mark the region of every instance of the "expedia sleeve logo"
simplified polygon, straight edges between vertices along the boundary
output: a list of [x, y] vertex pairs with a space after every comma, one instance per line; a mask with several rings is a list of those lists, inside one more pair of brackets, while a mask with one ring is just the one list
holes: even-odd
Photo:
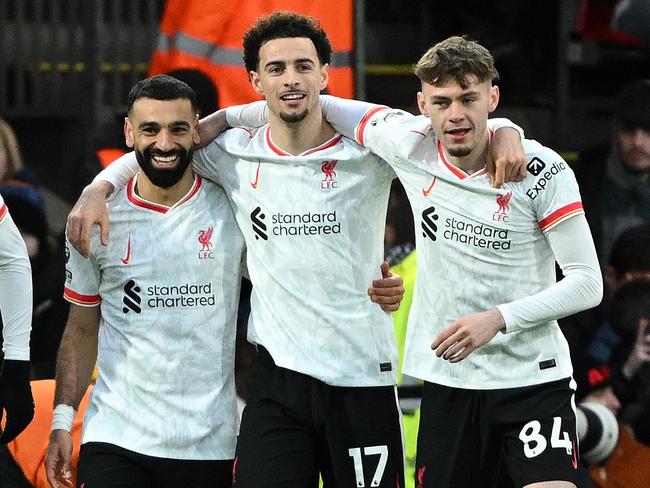
[[531, 160], [527, 166], [528, 171], [532, 174], [537, 177], [533, 186], [526, 191], [526, 195], [532, 200], [535, 200], [546, 188], [551, 180], [559, 173], [567, 169], [567, 165], [564, 161], [554, 162], [550, 168], [539, 158], [536, 157]]
[[436, 233], [438, 228], [435, 222], [439, 217], [435, 212], [435, 207], [431, 206], [422, 211], [422, 217], [421, 226], [423, 233], [423, 237], [428, 237], [435, 242], [436, 239]]
[[255, 239], [258, 240], [259, 239], [268, 240], [267, 227], [265, 221], [264, 221], [266, 217], [262, 210], [259, 206], [253, 210], [250, 215], [253, 230], [255, 234]]

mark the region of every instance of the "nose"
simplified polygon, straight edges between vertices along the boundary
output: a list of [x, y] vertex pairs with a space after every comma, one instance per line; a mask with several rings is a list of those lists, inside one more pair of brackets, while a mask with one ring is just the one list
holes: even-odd
[[169, 151], [175, 147], [175, 143], [172, 135], [170, 131], [166, 129], [162, 129], [158, 134], [156, 142], [156, 146], [159, 150], [164, 151]]
[[464, 117], [463, 104], [459, 101], [452, 101], [449, 107], [448, 112], [450, 121], [455, 122], [462, 120]]
[[292, 67], [288, 67], [284, 73], [284, 85], [288, 87], [297, 87], [299, 84], [299, 79], [297, 75], [297, 71]]
[[640, 128], [636, 128], [632, 133], [632, 141], [636, 146], [640, 146], [642, 145], [644, 141], [648, 136], [647, 132]]

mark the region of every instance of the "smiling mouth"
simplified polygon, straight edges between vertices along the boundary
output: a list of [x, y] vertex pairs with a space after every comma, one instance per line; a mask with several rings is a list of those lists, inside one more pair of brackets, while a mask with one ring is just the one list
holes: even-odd
[[307, 94], [301, 93], [291, 92], [293, 93], [287, 93], [280, 96], [280, 99], [286, 102], [293, 102], [301, 100], [305, 98]]
[[447, 130], [445, 133], [453, 138], [461, 138], [468, 134], [471, 130], [468, 128], [460, 128], [456, 129]]
[[158, 166], [173, 166], [175, 162], [179, 160], [180, 155], [175, 153], [170, 155], [152, 155], [151, 158], [154, 163]]

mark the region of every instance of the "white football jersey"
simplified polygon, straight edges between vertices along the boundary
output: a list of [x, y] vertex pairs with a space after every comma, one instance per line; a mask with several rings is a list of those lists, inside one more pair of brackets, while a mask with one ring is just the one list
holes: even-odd
[[218, 186], [197, 176], [189, 193], [171, 208], [144, 200], [134, 192], [137, 176], [108, 200], [111, 236], [108, 246], [101, 246], [98, 231], [92, 234], [90, 259], [86, 260], [68, 245], [65, 296], [70, 302], [84, 306], [101, 305], [98, 360], [99, 375], [85, 416], [82, 442], [107, 442], [150, 456], [179, 459], [208, 460], [233, 459], [238, 424], [234, 382], [235, 336], [244, 243], [226, 195]]
[[490, 389], [526, 386], [568, 377], [572, 372], [568, 346], [556, 322], [552, 321], [497, 334], [492, 340], [455, 365], [436, 357], [431, 345], [435, 337], [456, 319], [538, 293], [555, 283], [555, 258], [543, 232], [565, 219], [583, 212], [578, 187], [571, 169], [558, 154], [534, 141], [524, 140], [524, 147], [529, 159], [527, 176], [523, 182], [506, 184], [500, 189], [491, 188], [485, 169], [470, 175], [446, 161], [441, 147], [431, 131], [428, 118], [404, 116], [392, 111], [380, 110], [362, 122], [357, 135], [361, 141], [393, 166], [403, 184], [411, 202], [416, 229], [417, 279], [408, 325], [404, 372], [427, 381], [454, 387], [473, 389]]
[[24, 241], [11, 217], [7, 205], [0, 195], [0, 309], [2, 314], [3, 340], [2, 346], [5, 359], [28, 361], [30, 356], [29, 342], [31, 329], [33, 303], [32, 292], [32, 281], [30, 263]]
[[248, 273], [253, 284], [248, 332], [249, 341], [265, 347], [279, 366], [308, 375], [335, 386], [374, 386], [394, 384], [397, 356], [391, 317], [368, 299], [367, 291], [373, 279], [381, 277], [380, 266], [383, 260], [383, 238], [388, 195], [394, 173], [386, 164], [355, 143], [338, 135], [321, 145], [298, 156], [289, 155], [273, 144], [268, 126], [252, 130], [237, 128], [230, 130], [195, 154], [194, 169], [221, 183], [232, 202], [236, 217], [246, 241]]

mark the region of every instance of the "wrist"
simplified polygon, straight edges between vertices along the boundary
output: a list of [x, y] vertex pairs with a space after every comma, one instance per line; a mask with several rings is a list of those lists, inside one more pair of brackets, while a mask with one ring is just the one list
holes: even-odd
[[103, 180], [95, 180], [89, 185], [85, 187], [82, 193], [85, 194], [101, 194], [102, 198], [106, 198], [112, 194], [114, 190], [113, 184], [107, 181]]
[[54, 410], [51, 431], [60, 429], [69, 432], [71, 431], [74, 419], [76, 412], [72, 406], [64, 404], [57, 404]]

